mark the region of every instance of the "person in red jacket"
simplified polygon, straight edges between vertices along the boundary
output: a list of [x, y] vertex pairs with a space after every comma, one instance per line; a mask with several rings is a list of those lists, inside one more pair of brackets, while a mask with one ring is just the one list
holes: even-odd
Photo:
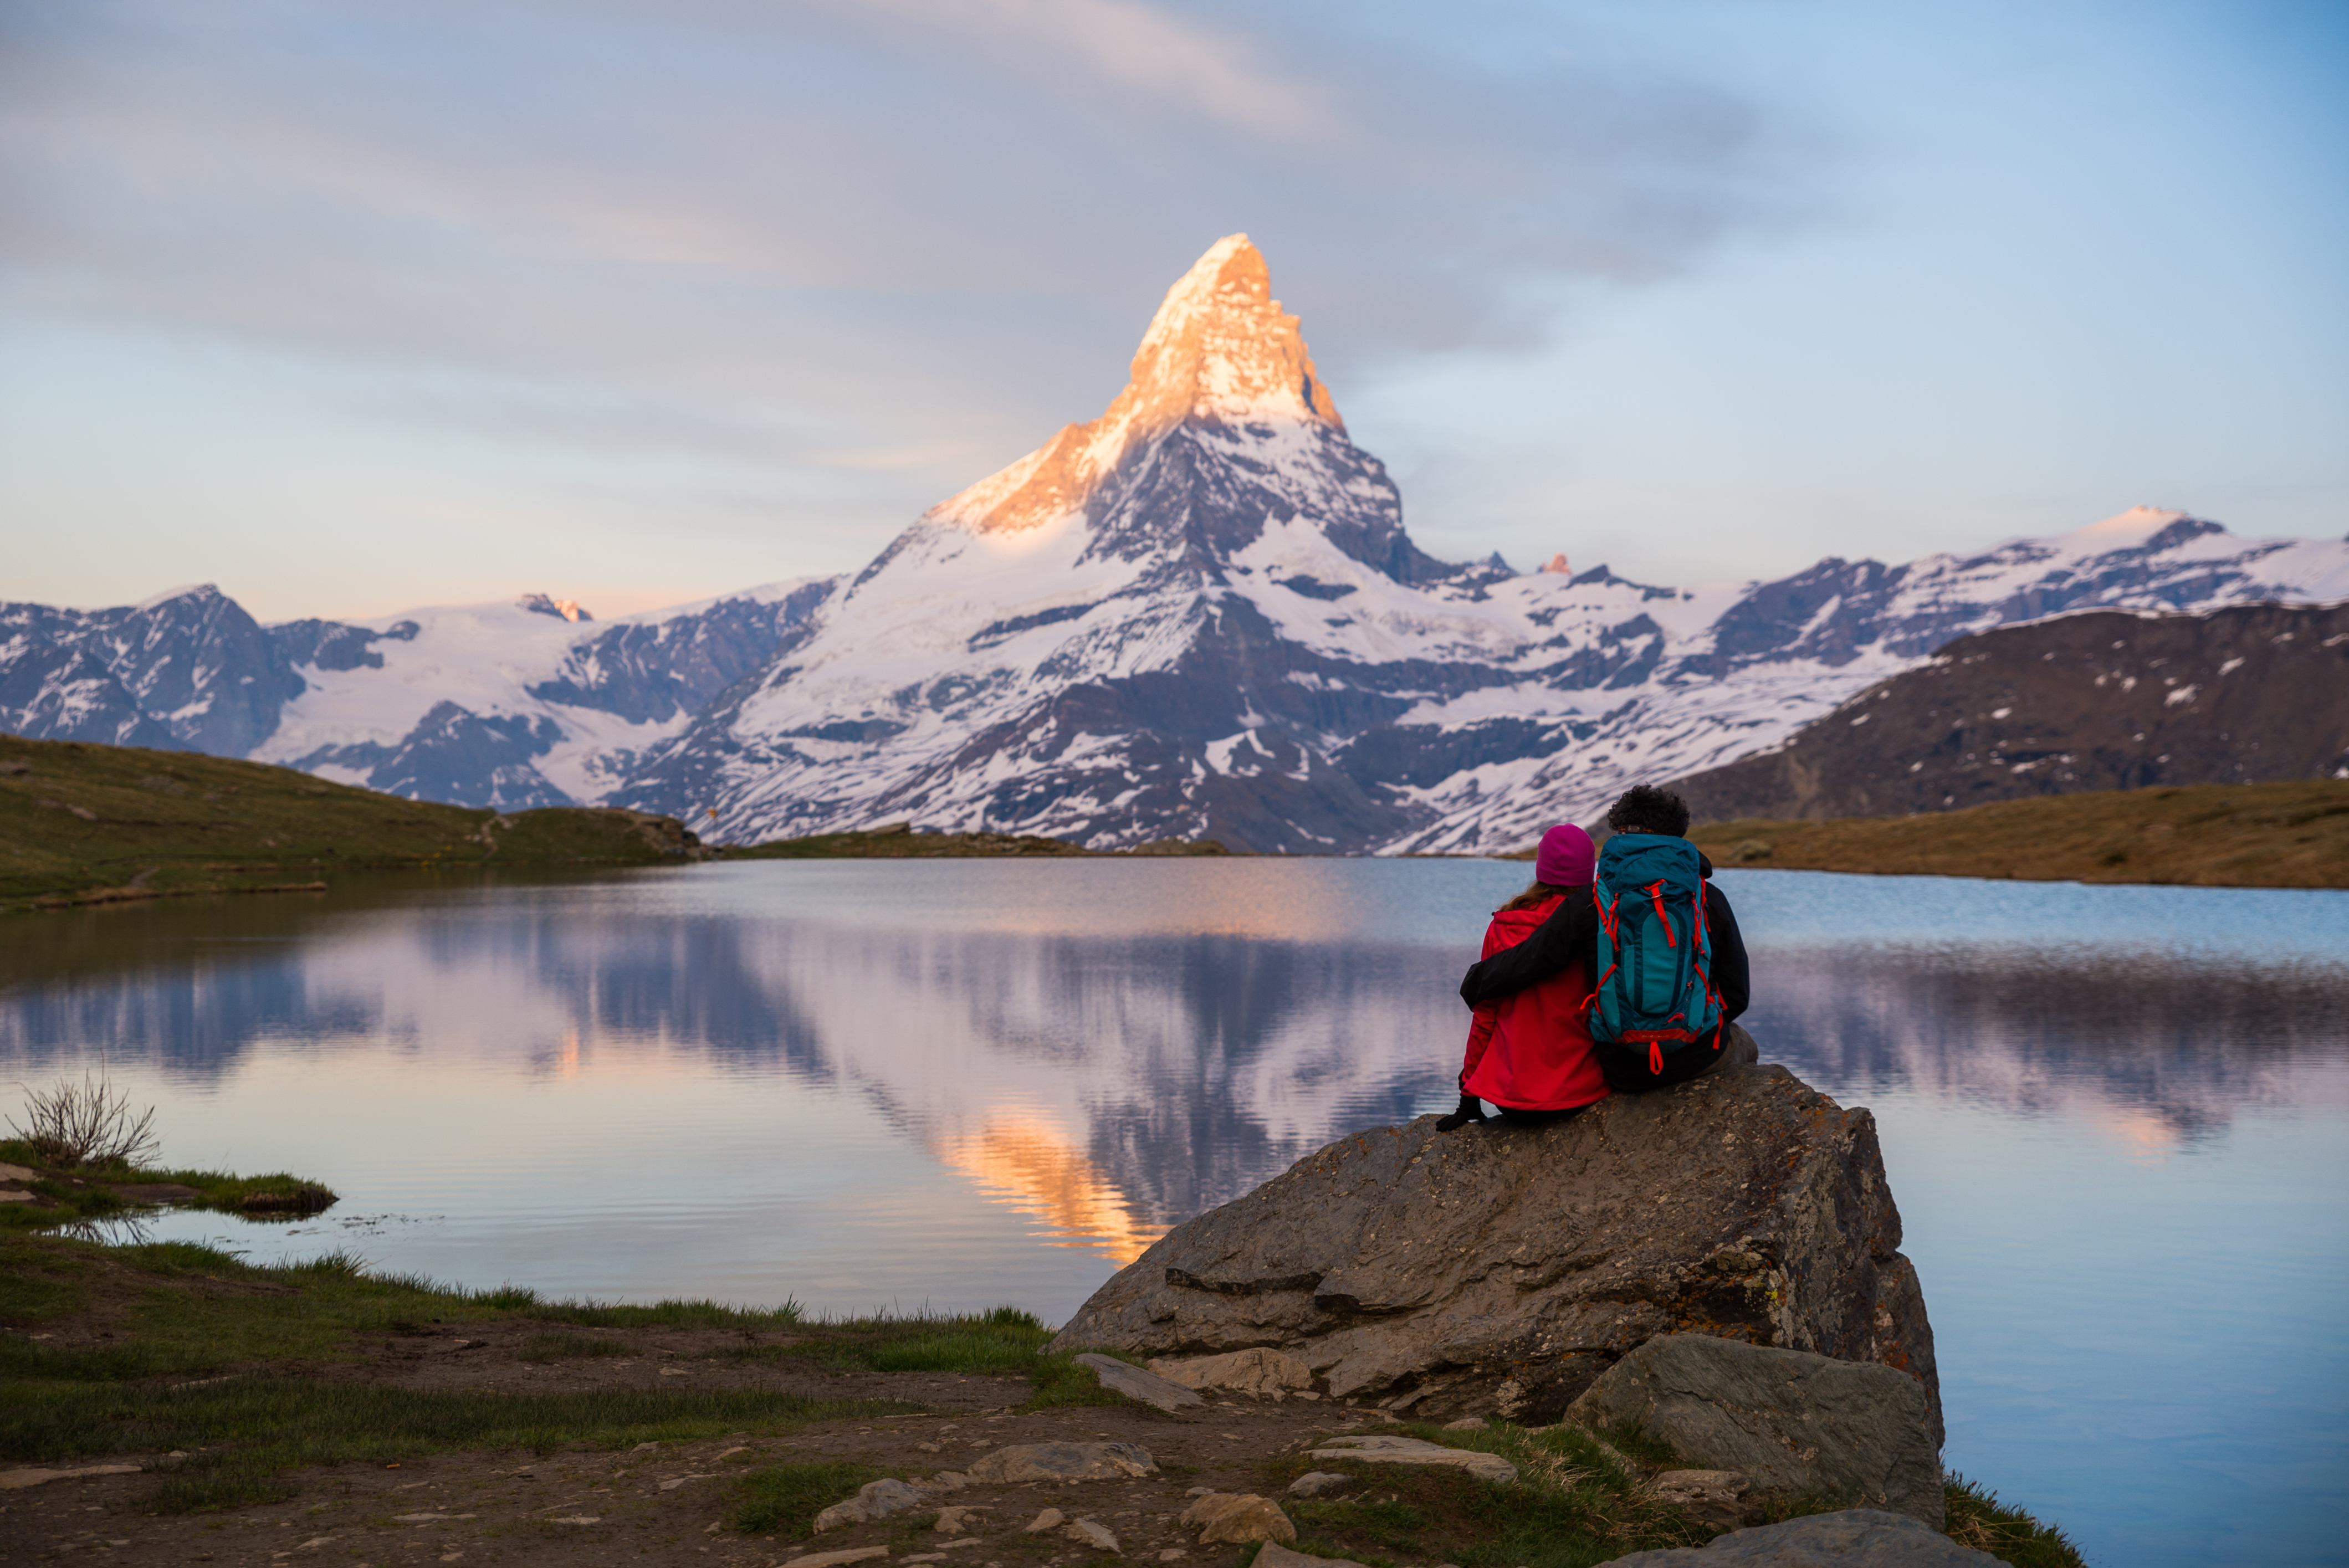
[[[1437, 1123], [1439, 1131], [1451, 1131], [1469, 1121], [1485, 1119], [1480, 1099], [1499, 1106], [1505, 1122], [1554, 1120], [1607, 1097], [1609, 1092], [1580, 1011], [1591, 988], [1587, 954], [1543, 980], [1475, 1008], [1460, 1079], [1460, 1107]], [[1522, 943], [1568, 898], [1590, 901], [1597, 851], [1581, 828], [1561, 825], [1549, 828], [1539, 843], [1533, 884], [1494, 913], [1483, 944], [1483, 958]]]

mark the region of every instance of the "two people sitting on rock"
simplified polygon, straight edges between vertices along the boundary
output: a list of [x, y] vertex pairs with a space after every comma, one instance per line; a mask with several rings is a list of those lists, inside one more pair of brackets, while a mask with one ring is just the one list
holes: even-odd
[[1733, 909], [1712, 878], [1711, 862], [1684, 838], [1691, 814], [1680, 796], [1658, 787], [1640, 784], [1625, 792], [1607, 814], [1613, 834], [1601, 855], [1580, 828], [1562, 824], [1547, 831], [1537, 852], [1535, 882], [1492, 917], [1479, 962], [1467, 971], [1460, 994], [1475, 1013], [1464, 1053], [1459, 1107], [1437, 1124], [1443, 1132], [1485, 1118], [1480, 1100], [1495, 1102], [1507, 1122], [1555, 1120], [1615, 1092], [1644, 1092], [1695, 1077], [1724, 1059], [1754, 1060], [1751, 1038], [1732, 1025], [1750, 1002], [1750, 966]]

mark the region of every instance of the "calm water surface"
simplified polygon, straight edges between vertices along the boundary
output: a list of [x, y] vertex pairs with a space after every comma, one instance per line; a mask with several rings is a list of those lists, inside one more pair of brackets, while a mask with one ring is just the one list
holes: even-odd
[[[683, 1295], [848, 1311], [1023, 1305], [1055, 1321], [1172, 1223], [1236, 1196], [1341, 1133], [1449, 1106], [1465, 1015], [1452, 992], [1491, 907], [1520, 885], [1525, 867], [1489, 861], [750, 862], [524, 885], [387, 883], [318, 899], [173, 903], [0, 922], [0, 1076], [36, 1082], [98, 1065], [158, 1106], [171, 1162], [313, 1174], [345, 1195], [329, 1216], [290, 1227], [172, 1215], [153, 1234], [220, 1241], [263, 1259], [348, 1246], [379, 1267], [614, 1299]], [[1873, 1108], [1938, 1336], [1953, 1467], [2068, 1526], [2099, 1564], [2349, 1563], [2349, 895], [1725, 872], [1755, 958], [1754, 1030], [1765, 1051], [1840, 1100]]]

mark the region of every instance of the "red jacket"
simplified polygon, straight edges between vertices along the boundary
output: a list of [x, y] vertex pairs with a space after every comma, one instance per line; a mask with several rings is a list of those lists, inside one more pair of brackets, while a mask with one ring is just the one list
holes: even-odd
[[[1580, 955], [1558, 974], [1475, 1009], [1465, 1047], [1461, 1090], [1511, 1109], [1564, 1109], [1589, 1104], [1608, 1096], [1609, 1088], [1592, 1054], [1592, 1041], [1579, 1011], [1589, 992], [1589, 958]], [[1550, 898], [1534, 908], [1496, 912], [1487, 930], [1480, 960], [1523, 942], [1558, 907], [1561, 898]]]

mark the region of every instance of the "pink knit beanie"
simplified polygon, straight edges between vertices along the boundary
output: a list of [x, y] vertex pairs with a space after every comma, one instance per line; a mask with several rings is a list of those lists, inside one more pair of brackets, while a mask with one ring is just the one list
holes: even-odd
[[1588, 835], [1578, 826], [1561, 824], [1548, 829], [1541, 839], [1536, 860], [1536, 880], [1552, 887], [1575, 887], [1593, 882], [1596, 850]]

